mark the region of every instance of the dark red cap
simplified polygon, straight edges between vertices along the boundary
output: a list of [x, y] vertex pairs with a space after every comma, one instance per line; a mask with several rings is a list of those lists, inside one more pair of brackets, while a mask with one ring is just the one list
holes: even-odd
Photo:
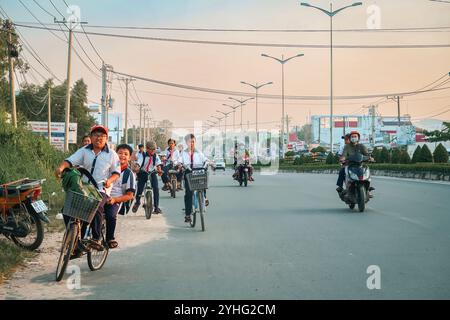
[[108, 134], [108, 129], [105, 127], [101, 125], [94, 125], [91, 129], [90, 133], [92, 134], [93, 132], [97, 131], [101, 131], [105, 133], [107, 136]]

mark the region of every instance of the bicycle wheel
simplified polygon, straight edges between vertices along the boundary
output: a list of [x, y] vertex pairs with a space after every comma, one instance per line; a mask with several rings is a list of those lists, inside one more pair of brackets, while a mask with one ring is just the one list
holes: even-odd
[[106, 261], [109, 251], [109, 247], [107, 243], [105, 238], [106, 232], [106, 226], [105, 221], [103, 221], [101, 231], [101, 237], [102, 241], [103, 249], [102, 251], [96, 250], [91, 248], [87, 255], [87, 259], [88, 265], [91, 271], [95, 271], [101, 269]]
[[71, 223], [66, 231], [64, 235], [57, 266], [56, 273], [56, 281], [61, 281], [65, 272], [77, 238], [78, 232], [79, 232], [77, 223]]
[[191, 218], [190, 225], [193, 229], [194, 228], [196, 224], [196, 214], [197, 210], [196, 199], [196, 191], [194, 191], [193, 196], [193, 201]]
[[145, 194], [145, 213], [146, 219], [151, 219], [151, 217], [153, 209], [153, 200], [152, 193], [149, 189]]
[[176, 198], [177, 181], [176, 179], [172, 179], [171, 190], [171, 196], [174, 198]]
[[203, 190], [197, 192], [199, 201], [199, 211], [201, 223], [202, 231], [205, 231], [204, 212], [205, 214], [205, 203]]

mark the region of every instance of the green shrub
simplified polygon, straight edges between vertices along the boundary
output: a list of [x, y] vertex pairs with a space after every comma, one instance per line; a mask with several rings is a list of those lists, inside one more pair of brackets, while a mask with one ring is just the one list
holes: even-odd
[[421, 156], [421, 149], [420, 145], [418, 145], [415, 150], [413, 154], [413, 156], [411, 160], [411, 163], [415, 163], [420, 162]]
[[381, 149], [377, 148], [375, 148], [372, 153], [372, 157], [374, 158], [376, 162], [380, 162], [381, 160], [380, 161], [381, 155]]
[[428, 145], [424, 145], [421, 150], [420, 158], [420, 162], [424, 162], [425, 163], [429, 162], [433, 162], [433, 157], [431, 152], [427, 146]]
[[385, 147], [383, 147], [380, 153], [380, 159], [379, 163], [388, 163], [390, 162], [390, 158], [388, 149]]
[[311, 152], [314, 153], [322, 153], [326, 152], [326, 149], [324, 147], [320, 146], [317, 147], [312, 149]]
[[340, 158], [338, 154], [339, 153], [335, 153], [333, 161], [334, 164], [338, 164], [339, 162], [339, 158]]
[[396, 164], [400, 163], [401, 150], [400, 152], [400, 150], [396, 148], [397, 149], [392, 149], [391, 152], [391, 159], [390, 163]]
[[435, 164], [436, 163], [447, 163], [449, 159], [449, 156], [447, 151], [445, 147], [440, 143], [439, 144], [436, 148], [433, 154]]
[[288, 151], [285, 153], [285, 157], [291, 157], [295, 155], [296, 154], [292, 151]]
[[399, 163], [402, 164], [407, 164], [411, 163], [411, 159], [407, 151], [406, 150], [402, 150], [400, 156]]
[[327, 163], [325, 164], [333, 164], [334, 162], [334, 154], [330, 152], [327, 157], [325, 162]]
[[43, 185], [43, 199], [47, 199], [49, 194], [57, 191], [57, 195], [53, 199], [53, 204], [59, 206], [62, 202], [61, 186], [54, 176], [53, 172], [56, 167], [64, 158], [64, 153], [55, 149], [41, 136], [34, 134], [26, 128], [24, 122], [20, 118], [18, 128], [14, 128], [11, 124], [6, 122], [4, 112], [0, 116], [0, 183], [5, 183], [23, 178], [40, 179], [46, 179]]

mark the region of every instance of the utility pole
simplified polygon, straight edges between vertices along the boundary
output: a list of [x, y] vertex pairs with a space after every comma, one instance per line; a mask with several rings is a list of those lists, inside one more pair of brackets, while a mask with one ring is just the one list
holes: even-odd
[[133, 127], [133, 144], [136, 148], [136, 128], [134, 124]]
[[68, 60], [67, 67], [66, 90], [65, 123], [65, 134], [64, 151], [68, 152], [69, 148], [69, 135], [70, 113], [70, 93], [71, 71], [71, 63], [72, 47], [73, 29], [82, 24], [87, 24], [87, 22], [75, 21], [71, 21], [73, 20], [68, 21], [64, 18], [62, 21], [58, 21], [54, 18], [54, 23], [61, 23], [65, 25], [69, 30], [68, 45]]
[[8, 57], [9, 71], [10, 93], [11, 106], [13, 126], [17, 128], [17, 112], [16, 108], [15, 87], [14, 66], [14, 62], [13, 58], [18, 56], [16, 49], [13, 47], [12, 38], [12, 24], [10, 20], [6, 20], [3, 26], [4, 30], [8, 33]]
[[346, 132], [346, 118], [347, 117], [343, 116], [343, 136], [345, 136]]
[[146, 142], [146, 115], [147, 109], [143, 109], [144, 113], [143, 120], [143, 142], [142, 142], [145, 146]]
[[[139, 142], [142, 144], [145, 139], [143, 139], [142, 121], [142, 112], [144, 109], [144, 119], [145, 117], [145, 107], [148, 107], [148, 104], [137, 104], [135, 105], [139, 107]], [[145, 127], [145, 122], [144, 125]]]
[[125, 122], [124, 126], [125, 130], [125, 142], [127, 145], [128, 141], [128, 86], [130, 82], [135, 81], [135, 79], [131, 78], [118, 78], [119, 81], [124, 81], [125, 83]]
[[120, 144], [120, 116], [118, 113], [117, 118], [117, 144]]
[[51, 143], [51, 87], [49, 84], [48, 89], [48, 124], [48, 141], [50, 145]]
[[290, 122], [289, 116], [290, 115], [286, 114], [286, 127], [287, 141], [289, 144], [289, 120]]

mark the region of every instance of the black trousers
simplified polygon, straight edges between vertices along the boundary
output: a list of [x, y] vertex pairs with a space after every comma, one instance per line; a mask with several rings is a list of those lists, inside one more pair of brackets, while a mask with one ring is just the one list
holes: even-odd
[[[149, 176], [145, 171], [140, 171], [138, 174], [138, 184], [136, 196], [136, 203], [140, 204], [140, 198], [143, 192], [144, 188]], [[151, 181], [151, 185], [153, 192], [154, 200], [154, 204], [155, 208], [159, 208], [159, 192], [158, 181], [156, 172], [153, 172], [150, 176]]]

